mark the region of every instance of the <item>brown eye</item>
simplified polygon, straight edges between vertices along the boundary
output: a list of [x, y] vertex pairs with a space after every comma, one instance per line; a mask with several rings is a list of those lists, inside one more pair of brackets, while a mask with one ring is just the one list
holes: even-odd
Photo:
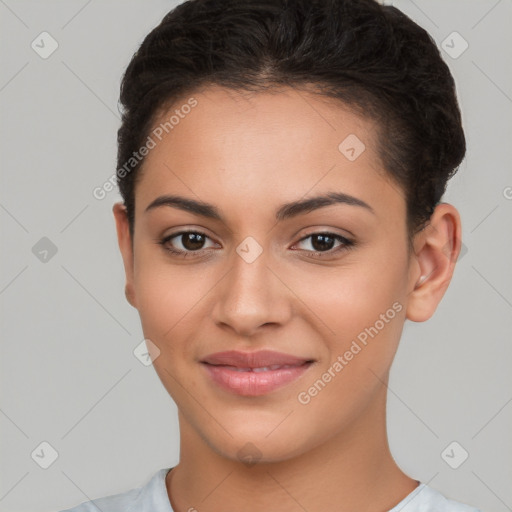
[[324, 251], [332, 249], [336, 240], [328, 234], [316, 234], [311, 236], [312, 246], [315, 251]]
[[205, 241], [205, 236], [200, 233], [191, 232], [187, 232], [189, 233], [184, 233], [180, 235], [181, 237], [180, 241], [185, 249], [190, 250], [197, 250], [202, 249]]
[[194, 231], [185, 231], [166, 236], [159, 242], [164, 248], [166, 250], [174, 254], [186, 256], [192, 253], [197, 252], [213, 247], [213, 243], [210, 247], [205, 247], [205, 243], [211, 239], [203, 233]]
[[[313, 233], [303, 238], [299, 241], [299, 245], [303, 244], [302, 248], [298, 247], [303, 251], [310, 252], [312, 256], [321, 256], [325, 253], [327, 255], [333, 254], [347, 249], [355, 245], [356, 243], [340, 235], [332, 233]], [[310, 245], [311, 249], [303, 246], [307, 246]], [[335, 245], [337, 241], [339, 245]], [[310, 241], [306, 243], [309, 239]]]

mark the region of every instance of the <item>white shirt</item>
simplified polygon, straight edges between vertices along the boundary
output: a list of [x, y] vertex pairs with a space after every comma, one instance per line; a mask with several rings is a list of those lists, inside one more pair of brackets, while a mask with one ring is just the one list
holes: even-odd
[[[62, 512], [173, 512], [166, 489], [165, 479], [166, 475], [171, 468], [162, 468], [144, 486], [119, 494], [108, 496], [83, 503], [73, 508], [61, 511]], [[446, 498], [442, 494], [423, 483], [422, 483], [388, 512], [482, 512], [472, 507]]]

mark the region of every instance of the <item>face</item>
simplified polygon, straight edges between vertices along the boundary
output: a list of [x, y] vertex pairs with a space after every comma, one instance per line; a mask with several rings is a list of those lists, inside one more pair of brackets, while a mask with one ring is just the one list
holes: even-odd
[[[263, 461], [278, 461], [299, 455], [363, 422], [367, 411], [383, 405], [383, 385], [398, 344], [417, 273], [412, 274], [407, 243], [405, 199], [401, 191], [387, 176], [377, 155], [375, 126], [332, 100], [290, 89], [249, 95], [212, 87], [193, 95], [196, 105], [151, 149], [137, 184], [133, 248], [128, 244], [127, 225], [120, 206], [116, 214], [127, 275], [127, 295], [140, 314], [144, 336], [151, 341], [153, 363], [161, 381], [178, 406], [182, 436], [194, 436], [218, 454], [234, 460], [254, 448]], [[291, 368], [245, 372], [203, 362], [214, 353], [236, 350], [245, 354], [268, 350], [299, 358]], [[330, 199], [307, 204], [313, 198], [322, 196]], [[170, 197], [186, 199], [190, 203], [171, 201]], [[171, 111], [155, 124], [170, 119]]]

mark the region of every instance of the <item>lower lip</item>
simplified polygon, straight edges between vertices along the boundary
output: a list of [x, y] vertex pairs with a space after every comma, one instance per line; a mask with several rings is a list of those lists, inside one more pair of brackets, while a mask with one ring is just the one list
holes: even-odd
[[244, 396], [259, 396], [269, 393], [294, 381], [304, 374], [313, 363], [309, 362], [302, 365], [294, 367], [258, 372], [233, 370], [225, 366], [218, 366], [202, 363], [213, 381], [223, 388], [231, 392]]

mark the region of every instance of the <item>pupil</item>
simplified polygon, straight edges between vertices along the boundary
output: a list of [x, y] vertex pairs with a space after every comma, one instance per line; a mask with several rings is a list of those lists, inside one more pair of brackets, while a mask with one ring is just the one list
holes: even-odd
[[201, 249], [204, 242], [202, 234], [196, 233], [187, 233], [182, 235], [182, 242], [184, 247], [189, 250], [194, 250]]
[[[324, 250], [328, 250], [332, 248], [332, 244], [334, 240], [333, 238], [328, 235], [324, 235], [320, 234], [319, 235], [315, 235], [312, 240], [312, 244], [315, 250], [321, 251]], [[320, 241], [320, 243], [315, 243], [315, 239]]]

